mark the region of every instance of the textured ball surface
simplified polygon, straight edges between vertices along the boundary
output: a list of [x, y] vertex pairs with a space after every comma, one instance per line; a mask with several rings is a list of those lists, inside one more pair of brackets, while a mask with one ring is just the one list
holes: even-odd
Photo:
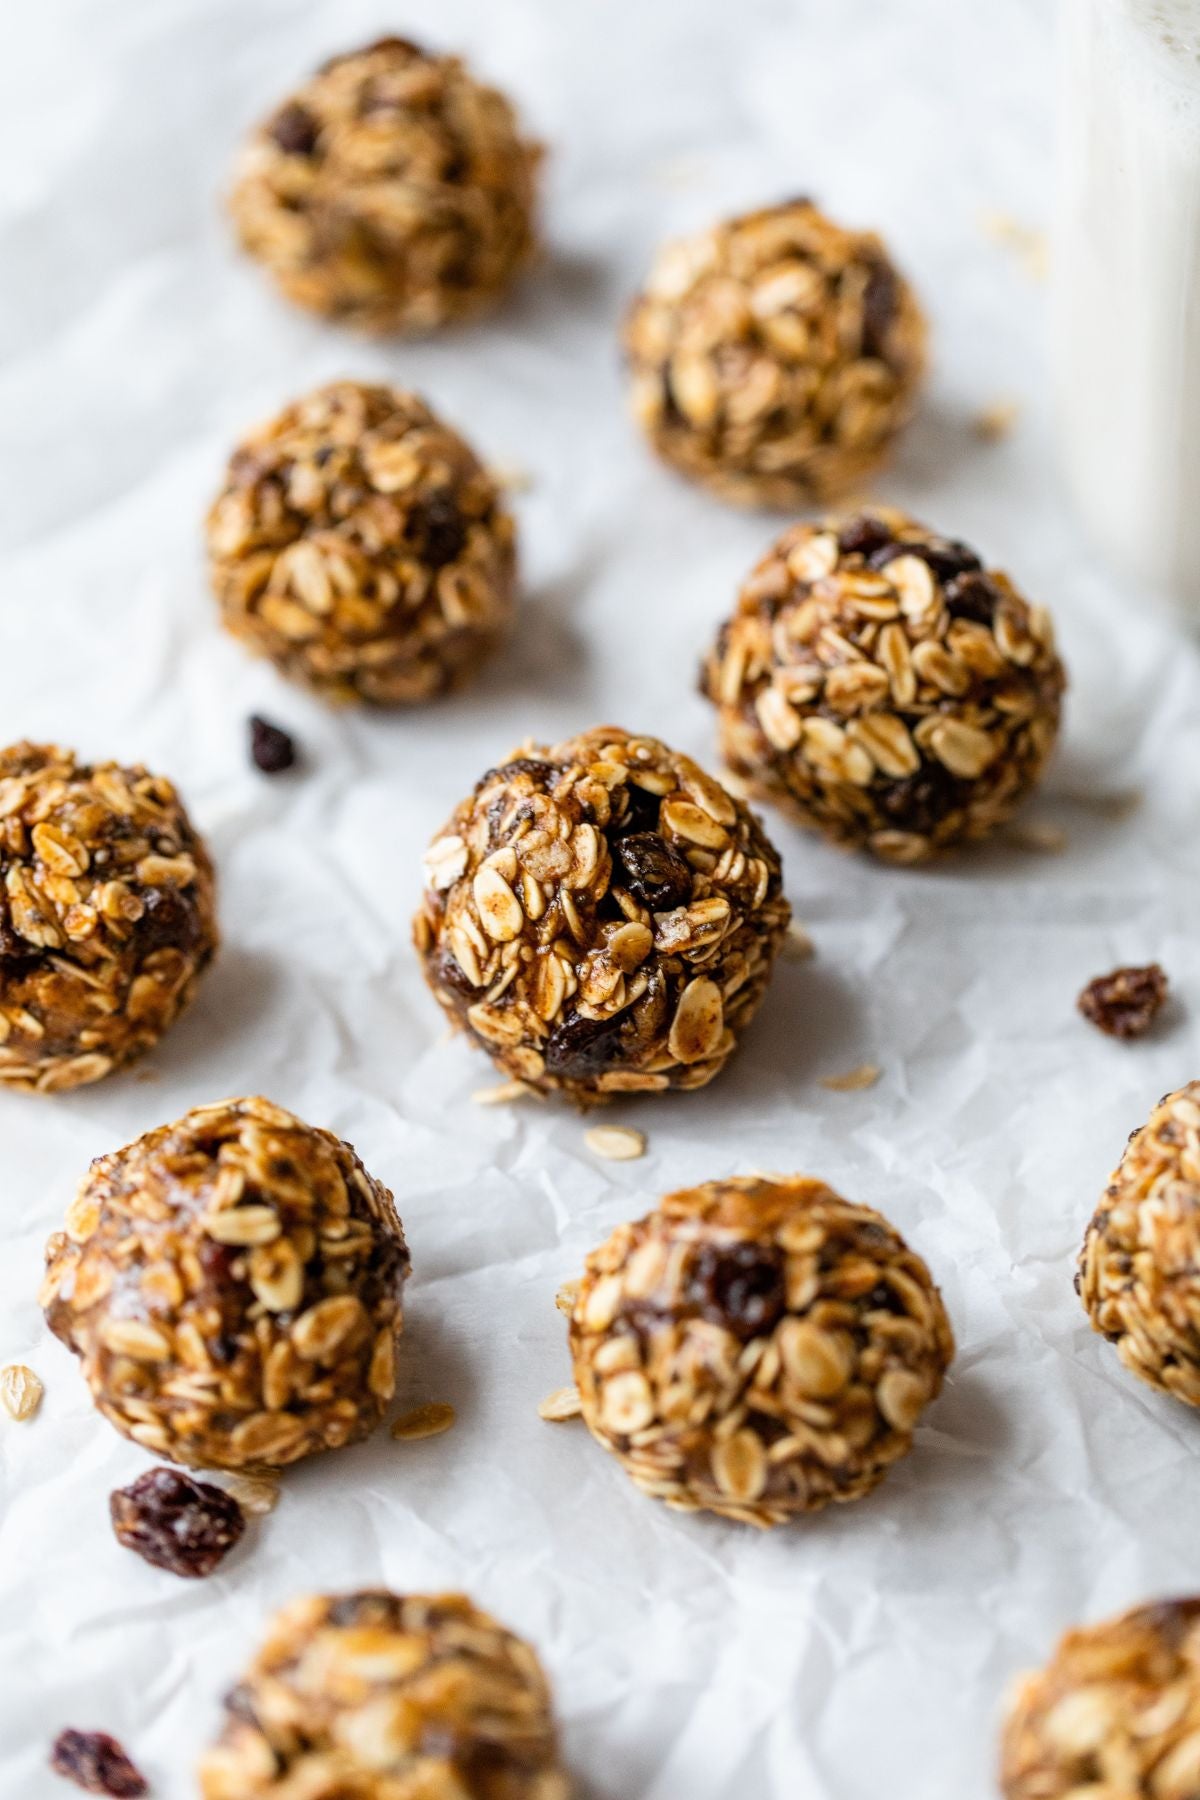
[[495, 484], [464, 440], [410, 393], [341, 381], [304, 397], [244, 440], [230, 460], [224, 488], [210, 511], [207, 536], [212, 580], [226, 627], [251, 649], [273, 661], [282, 672], [335, 702], [360, 701], [386, 706], [426, 701], [458, 684], [507, 631], [512, 616], [516, 532]]
[[497, 303], [535, 248], [536, 175], [541, 149], [521, 137], [513, 109], [502, 93], [476, 80], [456, 57], [429, 54], [405, 39], [393, 37], [328, 62], [253, 133], [240, 156], [229, 206], [241, 244], [268, 272], [289, 300], [321, 314], [375, 333], [419, 333], [484, 312]]
[[663, 248], [626, 321], [625, 338], [635, 415], [661, 458], [734, 503], [790, 509], [825, 502], [854, 488], [885, 461], [894, 439], [913, 411], [925, 364], [925, 324], [917, 302], [875, 234], [844, 230], [803, 199], [755, 212]]
[[900, 513], [882, 508], [837, 521], [795, 526], [783, 535], [750, 575], [704, 666], [701, 685], [718, 710], [721, 747], [728, 764], [758, 795], [833, 841], [898, 862], [918, 862], [957, 843], [984, 838], [1005, 822], [1037, 783], [1056, 741], [1065, 679], [1047, 612], [1027, 604], [1003, 573], [987, 570], [969, 546], [940, 536]]
[[286, 1464], [363, 1438], [377, 1425], [394, 1390], [395, 1346], [402, 1327], [401, 1292], [410, 1261], [390, 1192], [368, 1174], [350, 1146], [258, 1097], [200, 1107], [93, 1163], [68, 1211], [65, 1231], [50, 1238], [42, 1300], [51, 1329], [77, 1355], [96, 1406], [123, 1435], [179, 1463], [232, 1470]]
[[798, 1177], [744, 1177], [669, 1194], [646, 1219], [621, 1226], [587, 1261], [584, 1277], [571, 1298], [569, 1337], [582, 1410], [590, 1430], [644, 1491], [682, 1510], [703, 1510], [764, 1527], [867, 1494], [910, 1448], [921, 1411], [938, 1393], [955, 1348], [943, 1304], [924, 1263], [877, 1212], [843, 1199], [819, 1181]]
[[260, 1653], [226, 1701], [227, 1721], [219, 1741], [202, 1760], [199, 1775], [202, 1800], [473, 1800], [567, 1800], [568, 1785], [559, 1757], [549, 1689], [534, 1650], [460, 1595], [400, 1596], [382, 1591], [299, 1599], [276, 1614]]
[[558, 1091], [585, 1106], [621, 1093], [702, 1087], [720, 1071], [759, 1006], [790, 915], [782, 895], [779, 857], [748, 810], [687, 758], [654, 739], [605, 726], [551, 748], [529, 746], [485, 776], [452, 816], [425, 856], [427, 887], [413, 933], [430, 984], [445, 1010], [507, 1074], [542, 1092]]
[[208, 853], [170, 782], [139, 767], [82, 763], [69, 749], [21, 743], [0, 752], [0, 1086], [50, 1093], [97, 1081], [152, 1048], [192, 998], [218, 944], [213, 872]]
[[1196, 1081], [1163, 1098], [1144, 1127], [1134, 1133], [1086, 1232], [1077, 1279], [1078, 1291], [1094, 1329], [1112, 1342], [1125, 1365], [1145, 1382], [1200, 1407], [1200, 1083]]
[[1194, 1800], [1200, 1792], [1200, 1599], [1188, 1598], [1143, 1607], [1098, 1625], [1068, 1632], [1045, 1668], [1026, 1678], [1017, 1692], [1004, 1733], [1001, 1760], [1001, 1786], [1005, 1800]]

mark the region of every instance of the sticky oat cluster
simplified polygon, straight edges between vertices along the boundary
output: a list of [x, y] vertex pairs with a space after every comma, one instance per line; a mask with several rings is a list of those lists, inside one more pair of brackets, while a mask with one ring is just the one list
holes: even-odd
[[843, 1199], [821, 1182], [797, 1177], [745, 1177], [672, 1193], [642, 1221], [621, 1226], [587, 1261], [584, 1277], [571, 1296], [568, 1334], [585, 1423], [642, 1490], [678, 1509], [708, 1511], [765, 1527], [868, 1493], [911, 1447], [917, 1419], [939, 1391], [954, 1349], [950, 1324], [927, 1268], [879, 1213]]
[[760, 1004], [790, 913], [781, 891], [780, 858], [749, 811], [693, 762], [656, 739], [600, 727], [552, 748], [531, 746], [485, 775], [426, 852], [426, 892], [414, 925], [415, 942], [432, 989], [447, 1013], [506, 1073], [540, 1092], [559, 1091], [583, 1105], [621, 1094], [703, 1086], [722, 1068]]
[[533, 1649], [460, 1595], [406, 1596], [370, 1591], [299, 1599], [276, 1614], [259, 1654], [226, 1701], [227, 1721], [219, 1741], [202, 1759], [199, 1775], [202, 1800], [426, 1800], [568, 1800], [568, 1783], [560, 1761], [548, 1686]]
[[263, 1099], [247, 1098], [201, 1107], [94, 1162], [68, 1211], [65, 1230], [50, 1239], [42, 1300], [50, 1327], [78, 1357], [95, 1404], [120, 1432], [154, 1452], [194, 1466], [230, 1469], [283, 1465], [363, 1438], [378, 1423], [394, 1391], [396, 1341], [402, 1328], [401, 1291], [410, 1260], [390, 1192], [368, 1174], [350, 1146]]
[[1004, 573], [985, 569], [976, 553], [891, 509], [878, 508], [840, 520], [796, 525], [784, 534], [753, 571], [706, 661], [701, 685], [718, 710], [722, 751], [731, 768], [759, 795], [832, 840], [898, 862], [916, 862], [955, 843], [983, 838], [1004, 822], [1036, 783], [1056, 740], [1065, 679], [1047, 612], [1027, 604]]
[[512, 106], [499, 91], [475, 79], [458, 58], [428, 53], [404, 38], [389, 37], [326, 63], [254, 132], [241, 156], [229, 205], [241, 243], [296, 304], [375, 333], [416, 333], [478, 314], [497, 303], [534, 249], [538, 147], [521, 136]]
[[415, 396], [394, 388], [344, 381], [316, 390], [249, 435], [232, 455], [222, 491], [209, 512], [207, 537], [212, 579], [225, 625], [247, 646], [328, 699], [390, 705], [425, 701], [458, 683], [496, 643], [510, 623], [515, 573], [514, 526], [495, 485], [465, 441]]
[[21, 743], [0, 752], [0, 1086], [54, 1093], [98, 1080], [152, 1048], [190, 1000], [218, 944], [212, 865], [171, 783], [139, 766], [82, 762], [66, 748]]
[[912, 413], [925, 364], [925, 324], [917, 302], [876, 235], [842, 229], [806, 199], [746, 214], [663, 248], [625, 323], [635, 415], [662, 458], [734, 503], [790, 508], [825, 502], [849, 491], [884, 461], [893, 440]]

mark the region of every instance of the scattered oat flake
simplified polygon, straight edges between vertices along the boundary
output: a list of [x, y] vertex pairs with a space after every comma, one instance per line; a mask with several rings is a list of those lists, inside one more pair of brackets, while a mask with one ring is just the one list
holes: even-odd
[[1019, 404], [1013, 400], [996, 400], [977, 412], [972, 422], [974, 433], [982, 442], [997, 442], [1009, 436], [1014, 428], [1020, 412]]
[[553, 1390], [539, 1403], [538, 1412], [542, 1419], [549, 1422], [562, 1422], [581, 1416], [582, 1408], [577, 1386], [569, 1385]]
[[225, 1482], [226, 1490], [239, 1504], [245, 1513], [256, 1516], [268, 1514], [278, 1505], [280, 1489], [277, 1479], [239, 1474], [229, 1477]]
[[111, 1796], [111, 1800], [133, 1800], [148, 1793], [148, 1785], [118, 1742], [107, 1733], [81, 1731], [69, 1728], [60, 1732], [51, 1751], [50, 1768], [89, 1793]]
[[35, 1372], [23, 1364], [13, 1363], [0, 1370], [0, 1404], [14, 1421], [24, 1421], [32, 1418], [40, 1406], [44, 1392], [43, 1384]]
[[815, 946], [812, 939], [804, 927], [794, 920], [789, 926], [782, 948], [782, 953], [785, 959], [793, 961], [807, 961], [815, 955]]
[[839, 1092], [856, 1091], [873, 1087], [880, 1078], [882, 1071], [877, 1065], [863, 1063], [843, 1073], [822, 1077], [820, 1085], [829, 1090]]
[[471, 1097], [475, 1104], [483, 1106], [497, 1106], [507, 1104], [531, 1096], [534, 1090], [524, 1083], [516, 1080], [512, 1080], [488, 1088], [484, 1088], [474, 1091]]
[[1138, 789], [1104, 792], [1081, 790], [1063, 795], [1064, 800], [1071, 805], [1109, 819], [1119, 820], [1130, 816], [1140, 808], [1144, 799], [1142, 791]]
[[493, 480], [500, 489], [506, 493], [517, 494], [531, 491], [535, 485], [535, 479], [530, 471], [518, 465], [500, 462], [491, 466], [490, 473]]
[[585, 1130], [584, 1141], [589, 1150], [602, 1159], [620, 1161], [637, 1159], [646, 1152], [646, 1135], [636, 1129], [607, 1125], [601, 1125]]
[[391, 1437], [399, 1441], [415, 1441], [441, 1434], [452, 1427], [457, 1419], [454, 1407], [447, 1403], [436, 1402], [423, 1405], [399, 1417], [391, 1427]]
[[1013, 846], [1049, 854], [1060, 854], [1068, 847], [1068, 836], [1064, 829], [1049, 822], [1028, 821], [1012, 823], [1005, 827], [1002, 834], [1004, 840]]
[[573, 1280], [562, 1284], [557, 1291], [555, 1299], [556, 1308], [561, 1312], [569, 1314], [573, 1309], [580, 1285], [579, 1281]]
[[1041, 230], [1024, 225], [1007, 212], [988, 208], [981, 216], [982, 229], [994, 242], [1013, 251], [1030, 276], [1036, 279], [1044, 278], [1048, 269], [1048, 248], [1046, 234]]

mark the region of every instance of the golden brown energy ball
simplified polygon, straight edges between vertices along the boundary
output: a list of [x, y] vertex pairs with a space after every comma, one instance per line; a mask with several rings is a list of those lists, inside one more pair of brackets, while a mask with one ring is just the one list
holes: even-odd
[[240, 156], [230, 206], [239, 241], [294, 303], [373, 333], [418, 333], [482, 313], [498, 302], [535, 249], [536, 178], [541, 148], [521, 136], [512, 106], [499, 91], [476, 80], [457, 57], [430, 54], [403, 38], [391, 37], [328, 62], [253, 133]]
[[224, 487], [209, 513], [207, 538], [213, 584], [227, 628], [253, 651], [270, 659], [286, 675], [334, 702], [360, 701], [387, 707], [425, 701], [456, 686], [498, 642], [511, 623], [515, 574], [515, 529], [495, 484], [466, 442], [415, 396], [392, 388], [342, 381], [310, 393], [246, 438], [231, 457]]
[[551, 748], [530, 744], [483, 777], [426, 852], [426, 891], [414, 924], [414, 939], [431, 987], [449, 1016], [510, 1076], [541, 1092], [558, 1091], [584, 1107], [621, 1094], [702, 1087], [722, 1069], [760, 1004], [791, 913], [781, 891], [780, 859], [751, 813], [687, 757], [650, 738], [603, 726]]
[[1004, 1800], [1194, 1800], [1200, 1792], [1200, 1599], [1188, 1598], [1141, 1607], [1100, 1625], [1069, 1631], [1045, 1668], [1027, 1677], [1017, 1692], [1004, 1733], [1001, 1760], [1001, 1784]]
[[227, 1699], [223, 1735], [201, 1761], [199, 1778], [202, 1800], [568, 1800], [568, 1782], [560, 1761], [549, 1687], [534, 1650], [460, 1595], [399, 1596], [384, 1590], [301, 1598], [277, 1612], [260, 1653]]
[[913, 411], [925, 364], [926, 327], [920, 308], [877, 235], [844, 230], [804, 199], [736, 217], [694, 237], [664, 246], [626, 321], [625, 338], [635, 413], [654, 449], [667, 462], [734, 504], [791, 509], [828, 501], [852, 489], [885, 461], [893, 441]]
[[153, 1047], [191, 999], [218, 945], [212, 863], [171, 782], [138, 766], [81, 763], [71, 750], [24, 742], [0, 751], [0, 1087], [54, 1093], [101, 1079]]
[[96, 1406], [122, 1434], [158, 1454], [189, 1465], [234, 1470], [283, 1464], [364, 1438], [378, 1423], [394, 1390], [395, 1349], [402, 1326], [401, 1294], [410, 1259], [391, 1193], [368, 1174], [350, 1146], [259, 1097], [201, 1106], [93, 1163], [67, 1213], [66, 1229], [50, 1238], [41, 1300], [51, 1329], [79, 1358]]
[[587, 1260], [584, 1277], [571, 1296], [569, 1338], [584, 1420], [642, 1490], [680, 1510], [701, 1510], [764, 1527], [865, 1495], [911, 1447], [918, 1418], [939, 1390], [955, 1349], [951, 1327], [926, 1265], [879, 1214], [806, 1177], [738, 1177], [672, 1193], [646, 1219], [619, 1227]]
[[866, 849], [889, 861], [913, 863], [960, 842], [983, 839], [1006, 820], [1037, 783], [1056, 741], [1065, 679], [1047, 612], [1027, 604], [1004, 573], [985, 569], [974, 551], [890, 509], [879, 508], [850, 517], [790, 528], [758, 564], [741, 591], [734, 616], [723, 625], [702, 672], [702, 689], [717, 707], [723, 757], [754, 793], [838, 844]]
[[1147, 1124], [1134, 1133], [1087, 1230], [1075, 1284], [1094, 1329], [1114, 1344], [1123, 1363], [1142, 1380], [1190, 1404], [1200, 1406], [1200, 1124], [1200, 1080], [1166, 1096], [1153, 1111]]

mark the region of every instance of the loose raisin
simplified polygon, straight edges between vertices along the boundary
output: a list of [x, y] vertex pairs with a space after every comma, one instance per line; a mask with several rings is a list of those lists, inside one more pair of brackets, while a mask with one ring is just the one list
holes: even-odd
[[699, 1309], [704, 1317], [745, 1339], [770, 1331], [784, 1312], [785, 1298], [783, 1255], [777, 1246], [752, 1243], [739, 1243], [728, 1246], [703, 1246], [697, 1254], [686, 1279], [685, 1302]]
[[1078, 1006], [1081, 1013], [1106, 1034], [1122, 1040], [1131, 1040], [1145, 1035], [1168, 998], [1168, 978], [1159, 964], [1152, 964], [1141, 967], [1124, 967], [1092, 981], [1078, 997]]
[[619, 839], [613, 848], [622, 883], [637, 902], [652, 912], [668, 911], [687, 904], [692, 897], [693, 881], [691, 868], [679, 852], [655, 832], [636, 832]]
[[238, 1501], [223, 1489], [163, 1466], [144, 1473], [127, 1488], [115, 1490], [109, 1499], [113, 1529], [119, 1541], [154, 1566], [190, 1579], [209, 1576], [242, 1536], [246, 1520]]
[[256, 767], [265, 774], [280, 773], [292, 767], [296, 761], [296, 749], [294, 740], [288, 732], [255, 714], [249, 720], [251, 757]]
[[88, 1792], [112, 1797], [116, 1800], [130, 1800], [148, 1793], [148, 1785], [118, 1742], [108, 1734], [100, 1732], [85, 1732], [68, 1728], [59, 1733], [49, 1758], [52, 1770]]

